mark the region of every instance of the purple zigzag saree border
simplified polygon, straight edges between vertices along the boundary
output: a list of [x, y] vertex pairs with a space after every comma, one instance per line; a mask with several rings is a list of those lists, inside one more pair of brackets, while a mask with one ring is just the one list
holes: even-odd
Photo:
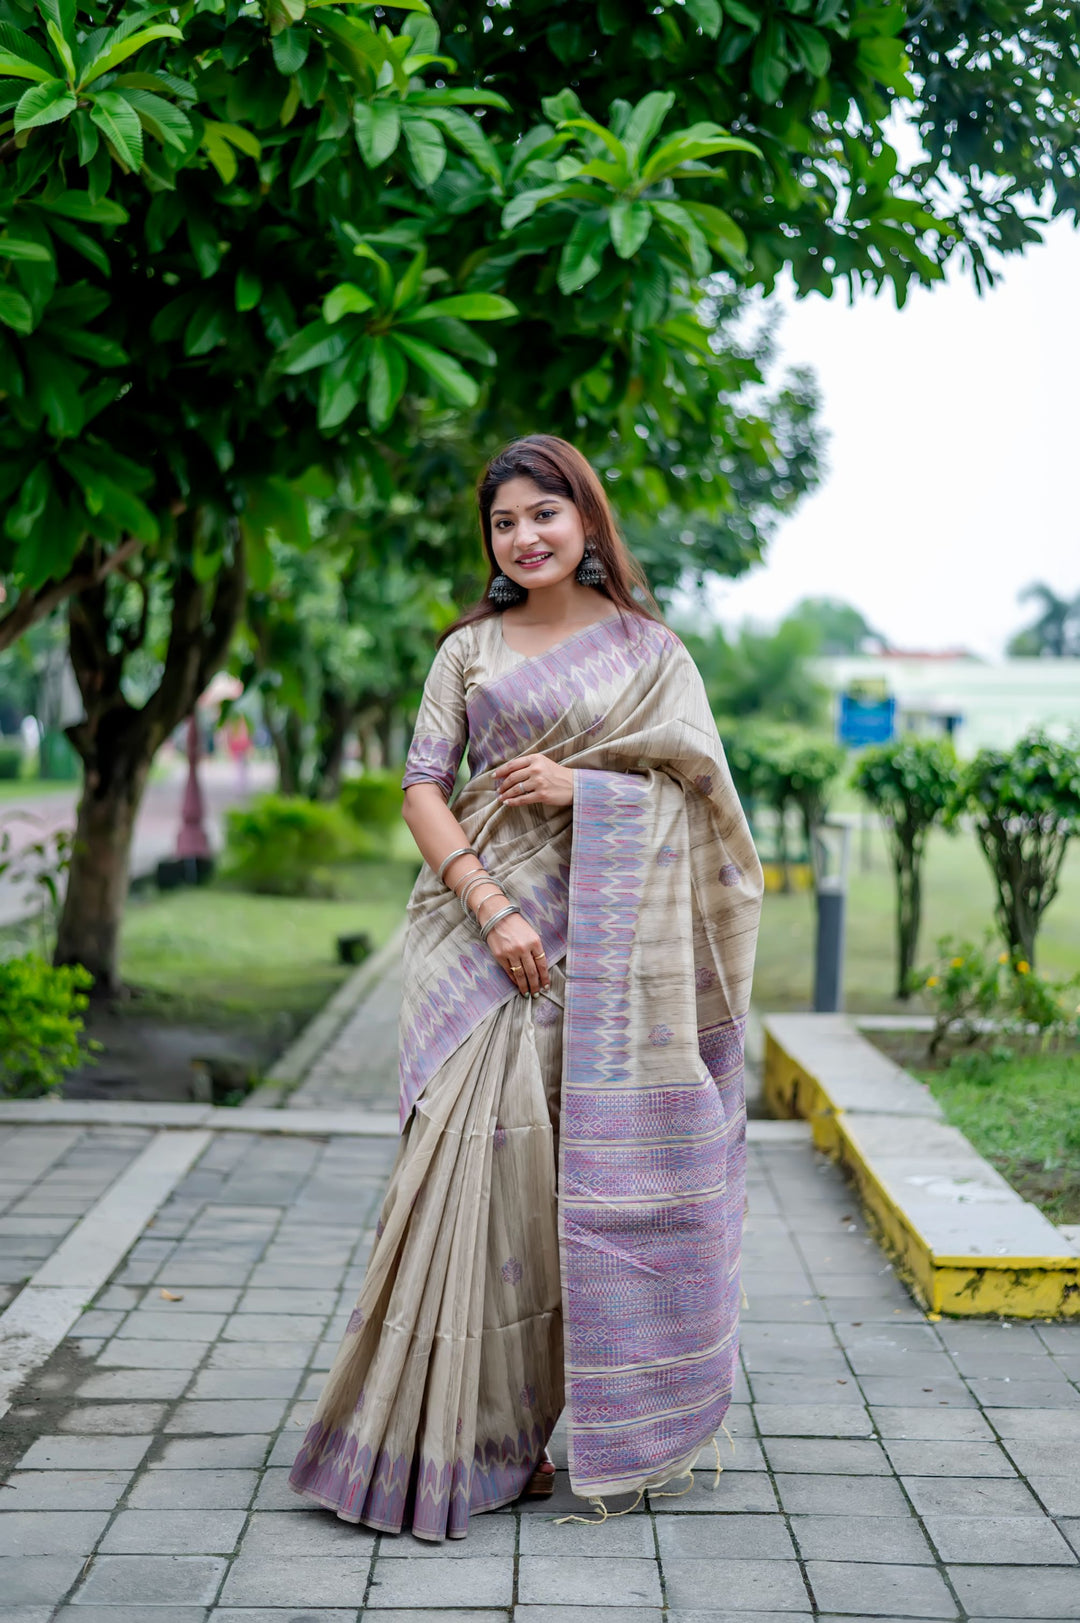
[[[626, 773], [587, 772], [577, 777], [571, 870], [560, 1183], [560, 1220], [572, 1482], [578, 1494], [614, 1493], [631, 1489], [685, 1461], [714, 1434], [730, 1402], [737, 1345], [741, 1162], [740, 1113], [726, 1111], [716, 1084], [697, 1068], [666, 1086], [635, 1085], [629, 972], [643, 892], [650, 821], [647, 784]], [[636, 1144], [619, 1118], [676, 1143]]]
[[579, 701], [607, 689], [618, 693], [630, 676], [643, 665], [657, 660], [676, 640], [673, 633], [658, 622], [637, 619], [629, 633], [614, 615], [543, 654], [526, 661], [496, 680], [476, 687], [467, 704], [470, 762], [474, 774], [485, 771], [497, 763], [514, 758], [531, 747]]

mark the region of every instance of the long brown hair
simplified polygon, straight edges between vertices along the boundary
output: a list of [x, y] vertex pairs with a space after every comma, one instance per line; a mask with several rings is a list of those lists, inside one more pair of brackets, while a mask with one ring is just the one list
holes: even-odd
[[491, 459], [478, 481], [477, 492], [482, 540], [490, 571], [483, 596], [438, 636], [439, 645], [454, 631], [503, 612], [486, 594], [500, 570], [492, 545], [491, 511], [498, 487], [517, 477], [531, 479], [542, 492], [572, 501], [580, 513], [587, 543], [605, 574], [604, 582], [594, 589], [618, 606], [620, 613], [659, 620], [660, 614], [643, 572], [621, 539], [602, 483], [589, 462], [572, 444], [556, 436], [537, 433], [516, 439]]

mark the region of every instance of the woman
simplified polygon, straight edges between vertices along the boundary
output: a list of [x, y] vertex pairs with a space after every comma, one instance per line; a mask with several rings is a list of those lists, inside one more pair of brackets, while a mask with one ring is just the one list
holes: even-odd
[[[471, 1515], [552, 1486], [544, 1445], [566, 1405], [571, 1488], [594, 1502], [683, 1476], [716, 1432], [729, 1403], [736, 1359], [745, 1133], [741, 1047], [761, 895], [761, 872], [696, 668], [678, 639], [654, 616], [593, 469], [567, 442], [540, 434], [514, 442], [488, 466], [478, 486], [482, 531], [492, 575], [485, 598], [445, 634], [427, 682], [404, 777], [406, 821], [426, 862], [410, 900], [401, 1027], [402, 1140], [358, 1302], [290, 1476], [291, 1487], [357, 1523], [434, 1540], [465, 1536]], [[448, 808], [466, 745], [471, 776]]]

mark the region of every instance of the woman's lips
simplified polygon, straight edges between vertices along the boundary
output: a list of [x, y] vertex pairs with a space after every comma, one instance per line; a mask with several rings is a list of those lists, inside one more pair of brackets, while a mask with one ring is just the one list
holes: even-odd
[[516, 560], [516, 567], [524, 569], [532, 569], [537, 568], [548, 561], [553, 555], [550, 551], [538, 554], [522, 557]]

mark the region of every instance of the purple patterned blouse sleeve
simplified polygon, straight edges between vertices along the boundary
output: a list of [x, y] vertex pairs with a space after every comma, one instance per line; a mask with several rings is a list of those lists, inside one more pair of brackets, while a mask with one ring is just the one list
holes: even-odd
[[453, 789], [459, 765], [467, 743], [467, 731], [462, 646], [463, 632], [451, 637], [437, 653], [426, 682], [402, 781], [403, 789], [420, 782], [435, 782], [448, 800]]

